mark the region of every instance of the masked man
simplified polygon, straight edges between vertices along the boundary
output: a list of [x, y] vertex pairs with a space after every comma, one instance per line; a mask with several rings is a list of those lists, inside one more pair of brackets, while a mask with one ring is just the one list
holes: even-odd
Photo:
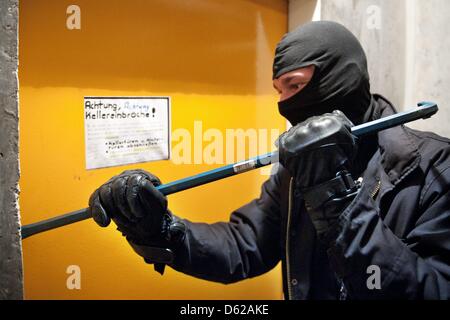
[[[186, 274], [216, 282], [231, 283], [263, 274], [282, 262], [284, 294], [286, 299], [449, 299], [450, 293], [450, 141], [434, 134], [417, 131], [399, 126], [359, 140], [350, 133], [351, 126], [394, 114], [397, 110], [383, 96], [371, 94], [365, 54], [359, 42], [347, 29], [336, 23], [323, 21], [309, 23], [284, 36], [276, 49], [273, 71], [273, 83], [280, 96], [279, 111], [294, 126], [276, 141], [280, 155], [280, 164], [275, 173], [263, 184], [260, 197], [232, 212], [229, 221], [210, 224], [190, 222], [171, 213], [168, 208], [167, 199], [154, 188], [162, 182], [155, 176], [142, 170], [127, 171], [111, 179], [92, 194], [89, 204], [91, 212], [98, 223], [104, 227], [112, 219], [137, 253], [162, 274], [166, 265]], [[378, 273], [379, 281], [368, 278]]]

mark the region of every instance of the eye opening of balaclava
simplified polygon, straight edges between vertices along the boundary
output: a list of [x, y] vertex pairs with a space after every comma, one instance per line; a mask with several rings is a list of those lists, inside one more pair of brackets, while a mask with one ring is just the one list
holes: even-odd
[[367, 112], [371, 102], [370, 85], [366, 57], [362, 46], [353, 34], [343, 26], [337, 23], [329, 21], [319, 21], [305, 24], [291, 32], [286, 34], [278, 44], [275, 53], [273, 68], [273, 80], [286, 73], [307, 66], [314, 65], [315, 69], [312, 79], [302, 90], [291, 97], [279, 102], [279, 112], [294, 125], [305, 120], [309, 117], [319, 115], [339, 109], [355, 124], [364, 123], [364, 116]]

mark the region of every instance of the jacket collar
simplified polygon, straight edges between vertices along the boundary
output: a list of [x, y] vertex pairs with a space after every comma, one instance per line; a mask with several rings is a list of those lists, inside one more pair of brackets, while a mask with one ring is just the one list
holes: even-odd
[[[398, 184], [401, 181], [411, 172], [418, 167], [421, 159], [417, 144], [411, 135], [403, 125], [380, 131], [378, 134], [378, 140], [380, 160], [382, 166], [390, 182], [394, 185]], [[376, 94], [372, 96], [373, 112], [372, 118], [382, 118], [396, 113], [397, 112], [391, 103], [381, 95]]]

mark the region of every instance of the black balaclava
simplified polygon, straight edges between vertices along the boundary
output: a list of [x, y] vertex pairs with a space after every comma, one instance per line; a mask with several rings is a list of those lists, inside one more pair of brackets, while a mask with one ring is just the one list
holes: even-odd
[[337, 109], [342, 111], [355, 125], [365, 121], [364, 116], [369, 110], [371, 99], [369, 79], [366, 57], [361, 45], [354, 35], [342, 25], [329, 21], [319, 21], [305, 24], [284, 36], [277, 46], [273, 66], [273, 80], [290, 71], [311, 65], [315, 66], [314, 74], [310, 82], [299, 92], [293, 96], [279, 103], [279, 112], [294, 125], [305, 120], [310, 117], [320, 115]]

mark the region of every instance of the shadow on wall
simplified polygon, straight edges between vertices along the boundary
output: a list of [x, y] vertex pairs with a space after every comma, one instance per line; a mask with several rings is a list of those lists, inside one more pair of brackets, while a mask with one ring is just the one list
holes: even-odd
[[293, 30], [299, 26], [305, 23], [319, 18], [319, 16], [315, 17], [315, 14], [321, 13], [317, 11], [319, 9], [318, 5], [320, 4], [320, 0], [290, 0], [289, 3], [289, 10], [288, 8], [289, 13], [288, 18], [288, 29]]

